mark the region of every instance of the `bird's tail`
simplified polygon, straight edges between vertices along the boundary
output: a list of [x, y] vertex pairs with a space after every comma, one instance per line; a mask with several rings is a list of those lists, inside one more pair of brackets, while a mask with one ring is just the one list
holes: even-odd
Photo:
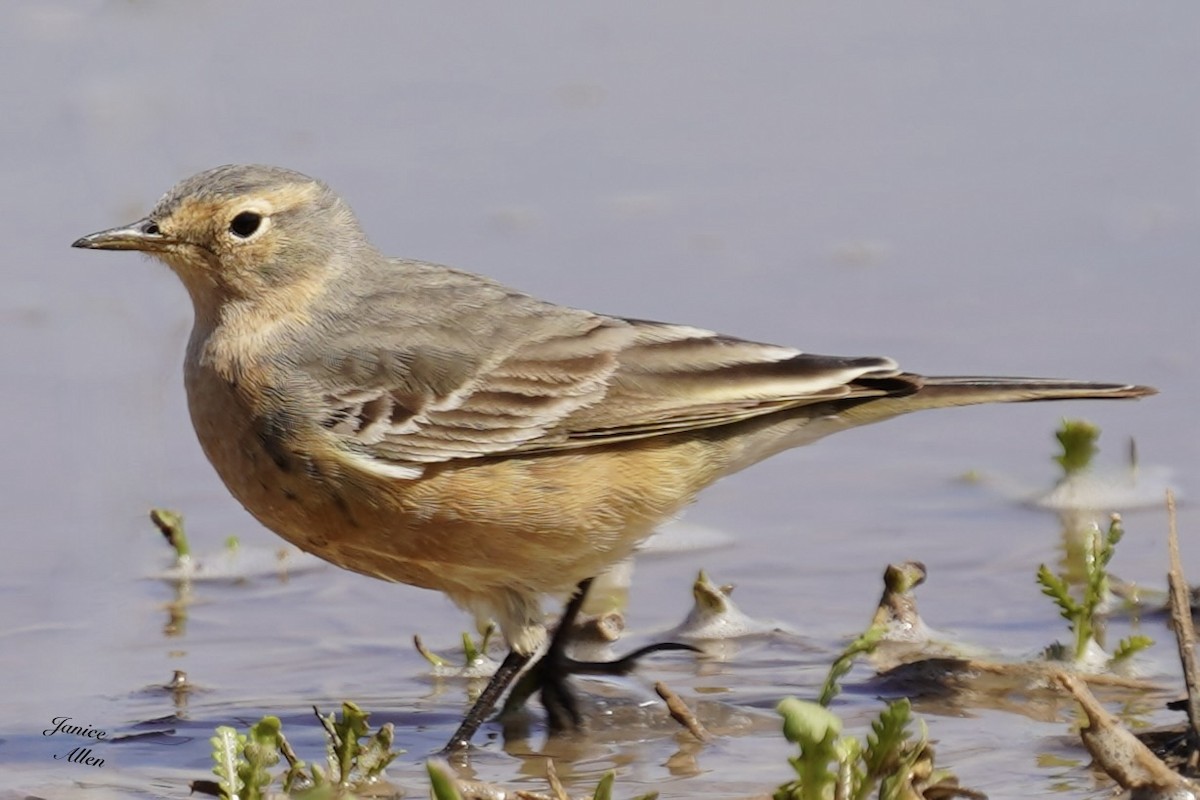
[[1156, 394], [1153, 387], [1129, 384], [1083, 382], [1071, 380], [1016, 377], [938, 376], [917, 377], [919, 387], [913, 398], [919, 408], [945, 407], [987, 403], [1043, 401], [1052, 400], [1136, 398]]
[[912, 382], [913, 389], [907, 393], [892, 395], [844, 407], [842, 415], [849, 426], [862, 425], [921, 410], [980, 404], [1082, 399], [1131, 399], [1156, 394], [1157, 390], [1151, 387], [1133, 384], [1101, 383], [1070, 380], [1020, 377], [960, 376], [923, 376], [905, 373], [898, 377]]
[[741, 450], [730, 463], [728, 472], [736, 471], [782, 450], [812, 442], [839, 431], [874, 423], [920, 410], [991, 403], [1024, 402], [1056, 400], [1137, 398], [1157, 393], [1153, 388], [1134, 384], [1100, 383], [1057, 379], [969, 376], [922, 376], [907, 372], [885, 377], [857, 379], [860, 387], [878, 383], [879, 395], [864, 394], [856, 397], [829, 400], [822, 404], [798, 408], [789, 416], [766, 417], [747, 424], [757, 424], [763, 430], [745, 435]]

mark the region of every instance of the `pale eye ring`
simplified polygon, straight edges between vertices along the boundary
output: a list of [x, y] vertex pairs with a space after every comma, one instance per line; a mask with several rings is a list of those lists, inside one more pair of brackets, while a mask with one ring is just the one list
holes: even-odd
[[241, 239], [246, 239], [252, 236], [259, 230], [263, 220], [263, 216], [260, 213], [252, 211], [243, 211], [233, 217], [229, 224], [229, 232], [234, 236]]

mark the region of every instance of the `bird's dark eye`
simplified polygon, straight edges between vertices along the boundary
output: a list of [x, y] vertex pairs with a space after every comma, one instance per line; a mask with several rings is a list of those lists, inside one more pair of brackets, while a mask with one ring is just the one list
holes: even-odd
[[145, 235], [156, 236], [160, 234], [160, 230], [158, 224], [154, 222], [148, 222], [142, 227], [142, 231]]
[[238, 214], [230, 222], [229, 229], [231, 233], [240, 238], [247, 238], [254, 234], [258, 229], [262, 221], [262, 216], [256, 212], [246, 211]]

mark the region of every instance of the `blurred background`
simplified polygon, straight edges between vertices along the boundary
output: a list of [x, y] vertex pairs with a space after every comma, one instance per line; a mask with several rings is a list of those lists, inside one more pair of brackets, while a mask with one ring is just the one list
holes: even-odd
[[[1056, 559], [1057, 520], [1017, 502], [1053, 482], [1053, 430], [1063, 416], [1084, 416], [1103, 427], [1104, 460], [1118, 466], [1133, 436], [1143, 465], [1168, 467], [1185, 495], [1200, 471], [1196, 300], [1200, 292], [1200, 9], [1188, 2], [840, 3], [364, 4], [14, 0], [0, 9], [1, 325], [4, 517], [0, 593], [0, 791], [185, 796], [187, 780], [206, 776], [211, 728], [281, 713], [287, 729], [315, 727], [307, 708], [353, 698], [395, 725], [407, 754], [388, 772], [422, 792], [421, 760], [446, 740], [466, 702], [460, 684], [436, 691], [407, 641], [414, 632], [446, 651], [469, 621], [440, 595], [323, 569], [282, 582], [270, 576], [197, 588], [185, 632], [167, 622], [172, 586], [154, 578], [171, 560], [144, 514], [157, 505], [182, 511], [197, 549], [217, 550], [231, 533], [252, 549], [278, 546], [225, 492], [193, 439], [179, 373], [192, 312], [183, 289], [165, 267], [131, 255], [71, 251], [75, 237], [140, 217], [177, 180], [219, 163], [264, 161], [319, 176], [347, 198], [382, 251], [472, 269], [557, 302], [628, 316], [677, 321], [818, 352], [890, 356], [919, 372], [1044, 375], [1155, 384], [1162, 395], [1142, 402], [965, 409], [899, 420], [786, 454], [708, 490], [686, 518], [738, 543], [639, 563], [627, 616], [634, 632], [664, 631], [685, 615], [696, 569], [737, 584], [744, 609], [801, 631], [810, 649], [763, 645], [708, 686], [749, 722], [683, 772], [669, 766], [673, 731], [594, 739], [572, 763], [583, 785], [615, 765], [620, 786], [678, 796], [742, 796], [785, 781], [787, 748], [769, 709], [783, 693], [811, 694], [833, 652], [868, 621], [885, 563], [916, 557], [931, 570], [922, 608], [932, 624], [1020, 657], [1065, 634], [1032, 580], [1038, 562]], [[1061, 740], [1069, 724], [987, 713], [930, 722], [942, 758], [994, 797], [1095, 791], [1081, 749]], [[40, 735], [57, 715], [127, 736], [172, 713], [151, 738], [105, 748], [103, 769], [55, 762], [62, 745]], [[1126, 516], [1129, 533], [1113, 567], [1126, 578], [1162, 584], [1166, 517], [1157, 509]], [[510, 783], [527, 779], [524, 759], [492, 744], [474, 763], [481, 777]], [[177, 668], [202, 687], [181, 714], [158, 688]], [[689, 663], [648, 666], [622, 690], [640, 698], [659, 669], [700, 688]], [[1181, 507], [1185, 562], [1200, 579], [1195, 509]], [[1176, 680], [1167, 647], [1148, 669]], [[848, 713], [875, 713], [871, 697], [857, 698]], [[1046, 767], [1046, 749], [1070, 763]]]

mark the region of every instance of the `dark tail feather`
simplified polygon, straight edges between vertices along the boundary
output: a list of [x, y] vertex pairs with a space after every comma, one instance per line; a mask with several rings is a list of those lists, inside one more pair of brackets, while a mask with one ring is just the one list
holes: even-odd
[[1053, 400], [1137, 398], [1155, 394], [1157, 390], [1151, 387], [1130, 384], [1098, 383], [1058, 379], [972, 376], [925, 376], [903, 373], [897, 379], [910, 381], [911, 389], [879, 398], [869, 398], [844, 406], [839, 413], [850, 426], [867, 424], [903, 414], [928, 409], [994, 403], [1048, 401]]
[[977, 404], [1055, 400], [1136, 398], [1156, 394], [1155, 388], [1131, 384], [1099, 383], [1057, 379], [961, 376], [923, 376], [911, 373], [899, 373], [891, 376], [858, 378], [854, 383], [864, 390], [876, 390], [878, 394], [865, 393], [847, 398], [829, 400], [814, 406], [801, 406], [792, 412], [742, 424], [759, 424], [763, 429], [756, 440], [746, 440], [742, 451], [729, 467], [730, 472], [743, 468], [784, 449], [809, 443], [836, 432], [921, 410]]
[[939, 376], [917, 378], [920, 387], [912, 399], [919, 408], [943, 407], [987, 403], [1044, 401], [1051, 400], [1136, 398], [1156, 394], [1158, 390], [1147, 386], [1124, 384], [1083, 382], [1071, 380], [1011, 377]]

